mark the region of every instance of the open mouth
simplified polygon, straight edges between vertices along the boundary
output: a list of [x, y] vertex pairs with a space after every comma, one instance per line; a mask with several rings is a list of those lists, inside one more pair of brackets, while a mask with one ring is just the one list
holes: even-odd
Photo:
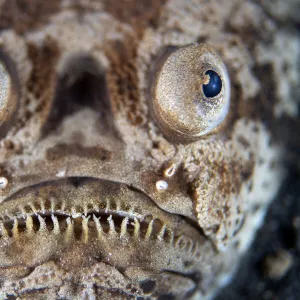
[[188, 273], [198, 270], [207, 253], [213, 253], [211, 244], [200, 232], [197, 228], [180, 216], [168, 213], [158, 208], [148, 196], [126, 185], [106, 180], [90, 178], [68, 178], [60, 180], [38, 184], [24, 189], [13, 195], [1, 204], [0, 209], [0, 269], [18, 265], [35, 266], [49, 260], [54, 260], [69, 255], [69, 251], [77, 251], [76, 258], [81, 264], [85, 257], [94, 258], [122, 270], [132, 266], [145, 268], [155, 272], [163, 270], [169, 270], [173, 272]]
[[182, 230], [176, 235], [176, 228], [171, 224], [175, 221], [166, 216], [169, 214], [160, 211], [146, 196], [124, 185], [118, 183], [89, 178], [70, 178], [68, 179], [44, 183], [32, 187], [26, 188], [14, 195], [3, 203], [0, 215], [1, 229], [0, 237], [11, 237], [24, 233], [34, 233], [45, 231], [61, 234], [67, 231], [70, 225], [73, 227], [75, 239], [80, 239], [84, 233], [84, 228], [86, 227], [91, 230], [96, 229], [100, 233], [108, 234], [113, 232], [120, 235], [140, 236], [142, 238], [148, 239], [152, 236], [170, 242], [182, 234]]
[[[39, 232], [51, 232], [55, 234], [64, 234], [71, 230], [74, 240], [83, 240], [87, 243], [86, 235], [94, 231], [98, 234], [117, 234], [120, 238], [126, 235], [133, 237], [147, 239], [155, 237], [158, 239], [170, 242], [177, 238], [172, 231], [167, 229], [166, 225], [158, 218], [153, 219], [153, 215], [142, 216], [134, 213], [134, 211], [122, 211], [121, 207], [109, 207], [108, 201], [105, 208], [99, 207], [93, 207], [87, 208], [85, 212], [79, 207], [70, 214], [61, 209], [55, 210], [51, 209], [51, 202], [46, 202], [42, 208], [37, 206], [31, 205], [25, 206], [22, 217], [9, 217], [5, 215], [2, 220], [0, 238], [10, 237], [15, 238], [21, 234], [35, 234]], [[180, 245], [183, 246], [183, 239], [180, 239]]]

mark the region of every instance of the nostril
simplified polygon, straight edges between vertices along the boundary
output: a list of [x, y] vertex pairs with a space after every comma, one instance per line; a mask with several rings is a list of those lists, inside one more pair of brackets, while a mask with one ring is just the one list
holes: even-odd
[[89, 55], [77, 55], [68, 59], [65, 63], [58, 77], [55, 96], [52, 109], [48, 120], [43, 131], [44, 135], [48, 134], [50, 131], [55, 130], [66, 116], [73, 114], [79, 110], [87, 107], [97, 112], [103, 126], [107, 126], [111, 128], [112, 124], [111, 125], [112, 116], [106, 81], [106, 76], [105, 69], [96, 59]]

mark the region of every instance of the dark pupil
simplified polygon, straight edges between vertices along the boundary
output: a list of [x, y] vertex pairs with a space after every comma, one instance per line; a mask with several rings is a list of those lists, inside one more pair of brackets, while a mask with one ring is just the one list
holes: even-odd
[[222, 88], [222, 82], [220, 76], [215, 72], [211, 70], [209, 70], [204, 74], [209, 76], [209, 80], [208, 84], [204, 84], [203, 87], [203, 91], [206, 97], [213, 97], [217, 96], [220, 92]]

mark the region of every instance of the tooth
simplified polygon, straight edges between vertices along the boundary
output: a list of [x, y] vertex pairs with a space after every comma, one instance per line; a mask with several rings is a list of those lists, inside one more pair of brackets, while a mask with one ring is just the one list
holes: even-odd
[[67, 242], [69, 242], [72, 238], [73, 240], [74, 234], [74, 226], [72, 221], [70, 217], [69, 216], [66, 220], [67, 226], [66, 233], [65, 237]]
[[87, 244], [88, 242], [88, 233], [89, 229], [88, 226], [88, 221], [90, 217], [90, 216], [87, 217], [83, 216], [82, 219], [82, 238], [81, 236], [83, 243]]
[[27, 215], [26, 211], [25, 211], [24, 207], [19, 207], [20, 210], [23, 218], [25, 219]]
[[0, 221], [0, 233], [3, 238], [8, 238], [9, 236], [7, 231], [2, 221]]
[[40, 201], [41, 210], [44, 215], [45, 213], [46, 210], [45, 209], [45, 204], [42, 198]]
[[128, 217], [126, 217], [122, 220], [121, 227], [120, 238], [124, 237], [124, 235], [125, 237], [127, 233], [127, 229], [128, 219], [129, 221]]
[[14, 219], [14, 215], [13, 217], [7, 210], [5, 210], [4, 215], [5, 216], [9, 219]]
[[121, 205], [120, 200], [116, 200], [116, 211], [121, 211]]
[[107, 213], [109, 211], [110, 207], [110, 201], [108, 198], [106, 204], [105, 213]]
[[52, 214], [51, 217], [54, 227], [53, 229], [53, 233], [57, 235], [58, 234], [60, 233], [60, 228], [59, 223], [57, 217]]
[[30, 208], [31, 208], [33, 213], [36, 215], [37, 213], [37, 211], [33, 203], [29, 202], [28, 204]]
[[87, 216], [88, 212], [87, 206], [88, 205], [84, 204], [83, 211], [85, 216]]
[[147, 231], [145, 236], [145, 240], [148, 241], [150, 239], [153, 229], [153, 220], [151, 220], [148, 226]]
[[50, 200], [51, 204], [51, 210], [53, 214], [55, 211], [55, 199], [51, 198]]
[[169, 243], [172, 245], [174, 241], [174, 232], [172, 230], [168, 230], [170, 231], [168, 232], [170, 237]]
[[193, 248], [194, 243], [192, 239], [189, 239], [187, 243], [187, 246], [189, 246], [187, 250], [190, 254], [191, 253]]
[[139, 238], [140, 230], [140, 224], [137, 218], [134, 218], [134, 238], [138, 239]]
[[163, 241], [163, 239], [166, 229], [166, 224], [164, 224], [161, 229], [157, 236], [157, 238], [159, 241]]
[[107, 220], [109, 224], [109, 234], [114, 234], [116, 233], [115, 228], [114, 222], [111, 214], [107, 219]]
[[199, 244], [197, 241], [194, 246], [194, 248], [192, 252], [192, 255], [197, 256], [199, 253]]
[[[177, 240], [175, 243], [175, 247], [185, 248], [184, 247], [186, 246], [186, 242], [183, 236], [181, 235]], [[184, 246], [182, 247], [180, 247], [180, 242], [183, 241], [184, 242]]]
[[64, 212], [65, 210], [65, 208], [66, 204], [64, 199], [63, 198], [61, 205], [61, 211]]
[[93, 204], [93, 210], [97, 212], [99, 212], [99, 208], [94, 202]]
[[39, 215], [38, 214], [38, 219], [40, 224], [39, 231], [39, 232], [43, 232], [47, 231], [47, 228], [44, 218], [43, 218]]
[[128, 210], [128, 212], [130, 215], [134, 215], [134, 210], [135, 208], [133, 206], [129, 208], [131, 209]]
[[75, 207], [73, 207], [72, 206], [71, 211], [72, 218], [76, 218], [77, 217], [77, 213]]
[[103, 230], [100, 222], [98, 218], [93, 214], [93, 221], [95, 222], [98, 234], [98, 238], [100, 238], [102, 236], [103, 232]]
[[31, 216], [29, 215], [27, 215], [26, 222], [26, 231], [28, 236], [30, 236], [34, 234], [33, 225], [33, 220]]
[[12, 235], [14, 239], [18, 239], [19, 237], [18, 221], [17, 219], [14, 219], [14, 222], [12, 230]]

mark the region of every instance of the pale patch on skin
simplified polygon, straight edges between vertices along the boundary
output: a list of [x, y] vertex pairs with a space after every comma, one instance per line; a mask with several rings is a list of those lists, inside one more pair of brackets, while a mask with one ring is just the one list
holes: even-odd
[[[9, 115], [5, 116], [9, 124], [0, 140], [0, 176], [7, 179], [5, 188], [0, 188], [0, 300], [8, 296], [55, 299], [73, 299], [77, 298], [102, 299], [137, 297], [155, 299], [166, 296], [176, 299], [209, 299], [220, 287], [228, 282], [240, 259], [251, 243], [269, 204], [276, 194], [284, 174], [280, 161], [282, 150], [272, 136], [272, 122], [283, 114], [293, 115], [296, 101], [292, 90], [299, 81], [299, 73], [292, 63], [299, 55], [299, 38], [293, 31], [284, 34], [276, 29], [279, 25], [265, 14], [261, 7], [249, 1], [153, 1], [152, 7], [139, 0], [139, 10], [135, 6], [118, 7], [118, 1], [78, 1], [78, 7], [71, 6], [70, 1], [62, 1], [46, 19], [24, 23], [24, 31], [16, 33], [15, 22], [0, 32], [1, 53], [12, 61], [17, 76], [10, 77], [19, 89], [19, 100], [14, 119]], [[172, 139], [156, 120], [151, 109], [152, 94], [151, 85], [157, 74], [156, 64], [164, 49], [205, 42], [214, 48], [227, 68], [231, 84], [230, 109], [225, 121], [212, 132], [198, 139], [180, 144]], [[283, 44], [289, 45], [283, 55], [279, 55]]]

